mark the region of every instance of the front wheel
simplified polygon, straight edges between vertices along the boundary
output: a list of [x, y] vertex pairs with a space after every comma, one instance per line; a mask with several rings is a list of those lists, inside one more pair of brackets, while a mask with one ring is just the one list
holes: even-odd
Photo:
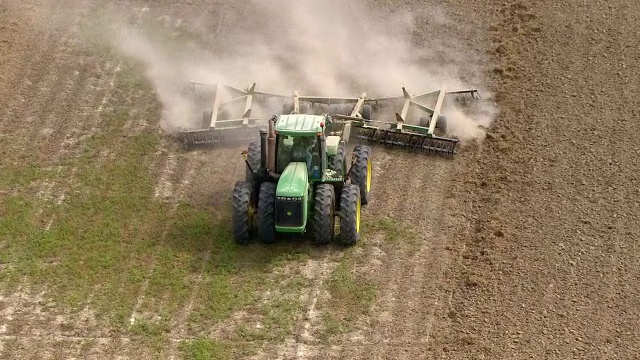
[[339, 146], [338, 150], [335, 156], [334, 156], [332, 164], [330, 166], [331, 170], [334, 170], [340, 176], [344, 176], [346, 169], [346, 149], [342, 141]]
[[245, 180], [248, 182], [254, 182], [254, 172], [257, 172], [261, 164], [261, 152], [260, 143], [256, 142], [252, 142], [249, 146], [247, 150], [247, 161], [251, 168], [245, 164]]
[[255, 203], [252, 198], [252, 188], [250, 183], [243, 181], [238, 181], [235, 185], [233, 192], [232, 203], [233, 207], [232, 220], [233, 234], [235, 242], [242, 245], [245, 245], [249, 243], [254, 220], [255, 210]]
[[275, 226], [275, 208], [276, 188], [276, 184], [268, 182], [263, 182], [260, 187], [258, 206], [258, 238], [264, 243], [274, 243], [276, 239]]
[[349, 184], [350, 185], [345, 185], [342, 191], [340, 203], [340, 240], [342, 244], [350, 246], [356, 243], [360, 238], [360, 223], [361, 205], [360, 190], [357, 185]]

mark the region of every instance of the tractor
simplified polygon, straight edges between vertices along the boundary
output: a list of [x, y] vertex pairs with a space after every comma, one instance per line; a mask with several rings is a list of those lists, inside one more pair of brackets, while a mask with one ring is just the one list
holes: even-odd
[[[348, 246], [356, 243], [360, 236], [361, 209], [370, 199], [372, 176], [371, 148], [365, 145], [355, 145], [350, 162], [347, 158], [347, 145], [350, 129], [350, 122], [337, 121], [328, 115], [294, 114], [274, 115], [268, 122], [268, 130], [260, 129], [260, 141], [251, 143], [242, 154], [247, 165], [245, 179], [236, 183], [233, 192], [233, 211], [232, 218], [234, 239], [238, 243], [246, 245], [255, 234], [262, 243], [274, 243], [278, 234], [303, 234], [311, 229], [313, 243], [326, 244], [336, 239], [342, 244]], [[339, 223], [339, 233], [334, 230]]]

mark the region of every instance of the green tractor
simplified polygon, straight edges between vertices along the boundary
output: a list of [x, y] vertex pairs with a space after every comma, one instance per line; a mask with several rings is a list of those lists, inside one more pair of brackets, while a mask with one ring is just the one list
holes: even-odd
[[[353, 245], [360, 239], [361, 207], [369, 202], [372, 179], [371, 148], [364, 145], [356, 145], [348, 162], [346, 145], [352, 123], [334, 120], [330, 115], [287, 114], [274, 116], [268, 121], [268, 130], [260, 129], [260, 141], [251, 143], [243, 155], [247, 167], [245, 180], [236, 182], [233, 192], [233, 212], [232, 217], [234, 238], [237, 243], [246, 244], [255, 236], [263, 243], [275, 243], [277, 234], [301, 234], [311, 231], [313, 243], [326, 244], [336, 239], [344, 245]], [[334, 229], [339, 223], [339, 232]]]

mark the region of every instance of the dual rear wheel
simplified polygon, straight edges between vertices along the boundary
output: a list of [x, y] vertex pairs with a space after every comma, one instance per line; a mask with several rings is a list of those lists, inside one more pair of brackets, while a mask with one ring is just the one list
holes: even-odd
[[[358, 185], [348, 184], [343, 187], [340, 197], [339, 226], [338, 241], [342, 244], [347, 246], [355, 244], [360, 238], [360, 225], [361, 205], [360, 190]], [[332, 242], [336, 234], [335, 227], [335, 211], [336, 207], [335, 202], [335, 193], [334, 186], [330, 184], [320, 184], [317, 189], [316, 193], [314, 219], [313, 242], [316, 244], [326, 244]]]
[[272, 243], [276, 241], [275, 224], [275, 208], [276, 184], [267, 182], [261, 184], [258, 192], [255, 191], [253, 183], [248, 181], [238, 181], [234, 188], [232, 201], [233, 209], [232, 217], [233, 235], [236, 243], [244, 245], [248, 244], [250, 240], [256, 233], [261, 242], [268, 243]]

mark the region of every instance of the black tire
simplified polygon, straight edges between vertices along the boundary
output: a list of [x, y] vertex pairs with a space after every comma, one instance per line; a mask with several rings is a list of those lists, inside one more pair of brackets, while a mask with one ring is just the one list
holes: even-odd
[[292, 101], [286, 101], [283, 105], [283, 114], [288, 114], [292, 113], [294, 109], [294, 105]]
[[327, 113], [331, 116], [335, 115], [340, 114], [341, 106], [340, 104], [332, 104], [328, 106]]
[[202, 128], [205, 129], [209, 128], [211, 124], [211, 121], [213, 113], [212, 109], [208, 109], [203, 111]]
[[335, 195], [333, 185], [329, 184], [319, 184], [316, 190], [313, 235], [313, 242], [316, 244], [326, 244], [331, 242], [334, 237], [334, 229], [335, 219], [334, 215], [335, 203]]
[[[260, 143], [256, 142], [252, 142], [249, 146], [247, 152], [247, 161], [251, 167], [254, 172], [257, 172], [260, 165], [261, 159], [261, 152]], [[252, 183], [253, 181], [253, 173], [245, 163], [246, 172], [245, 176], [245, 180]]]
[[350, 246], [355, 244], [360, 238], [360, 217], [361, 205], [360, 190], [357, 185], [349, 184], [344, 186], [341, 194], [340, 205], [340, 242], [344, 245]]
[[261, 184], [260, 188], [258, 206], [258, 237], [262, 243], [274, 243], [276, 239], [275, 226], [275, 209], [276, 187], [275, 183], [266, 182]]
[[344, 176], [346, 171], [346, 148], [343, 141], [339, 146], [336, 154], [333, 159], [331, 166], [330, 164], [330, 169], [336, 171], [340, 176]]
[[231, 119], [231, 112], [228, 110], [224, 110], [220, 112], [218, 117], [217, 120], [226, 120]]
[[356, 157], [355, 163], [352, 167], [350, 176], [353, 184], [359, 185], [362, 204], [366, 206], [370, 200], [372, 177], [371, 147], [363, 145], [356, 145], [353, 152]]
[[237, 181], [233, 191], [232, 203], [233, 207], [232, 220], [233, 234], [235, 242], [242, 245], [245, 245], [249, 243], [253, 226], [254, 215], [255, 211], [254, 204], [252, 200], [252, 187], [250, 183], [243, 181]]
[[447, 130], [447, 126], [448, 126], [447, 122], [447, 118], [443, 115], [440, 115], [436, 124], [436, 127], [442, 131], [444, 134]]
[[425, 116], [422, 116], [419, 121], [419, 125], [424, 127], [428, 127], [430, 123], [430, 118]]
[[372, 114], [373, 110], [371, 105], [367, 104], [366, 104], [362, 106], [361, 116], [362, 114], [363, 119], [370, 120], [372, 119]]
[[301, 102], [299, 105], [299, 114], [310, 114], [311, 108], [311, 104], [308, 102]]
[[354, 108], [354, 105], [348, 104], [342, 104], [340, 108], [339, 113], [343, 115], [350, 116]]

